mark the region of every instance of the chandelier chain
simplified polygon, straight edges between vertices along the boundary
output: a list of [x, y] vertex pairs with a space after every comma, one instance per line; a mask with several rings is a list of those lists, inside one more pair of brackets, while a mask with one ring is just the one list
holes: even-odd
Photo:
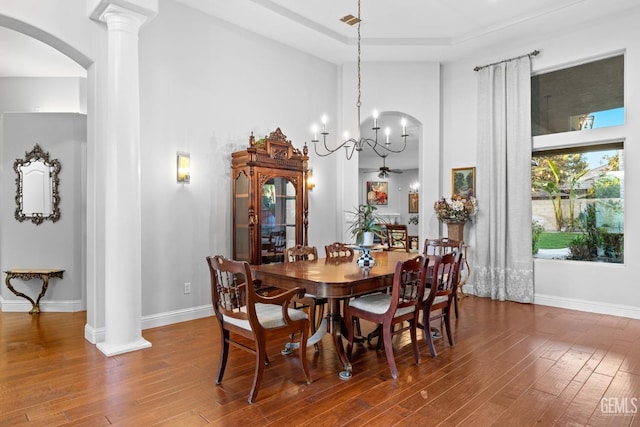
[[[380, 128], [377, 121], [377, 114], [374, 110], [374, 125], [372, 129], [374, 132], [374, 138], [368, 138], [364, 137], [360, 134], [361, 114], [361, 51], [361, 0], [358, 0], [357, 19], [357, 100], [356, 104], [357, 110], [357, 118], [358, 134], [357, 139], [345, 137], [347, 139], [334, 148], [330, 148], [327, 144], [327, 137], [329, 134], [325, 129], [326, 116], [323, 116], [322, 127], [320, 134], [322, 137], [323, 152], [318, 152], [317, 145], [319, 141], [318, 136], [318, 128], [314, 125], [313, 135], [314, 150], [317, 155], [321, 157], [329, 156], [344, 147], [347, 160], [350, 160], [354, 153], [363, 151], [365, 147], [369, 147], [377, 155], [383, 159], [383, 166], [380, 173], [385, 173], [389, 170], [384, 163], [384, 159], [391, 153], [399, 153], [405, 150], [407, 142], [406, 123], [404, 118], [402, 122], [402, 147], [398, 148], [391, 148], [388, 127], [386, 132], [386, 143], [378, 143], [378, 132]], [[354, 18], [350, 15], [344, 18]]]
[[[359, 109], [361, 105], [361, 34], [360, 30], [361, 20], [360, 0], [358, 2], [358, 17], [359, 21], [357, 25], [357, 86], [358, 92], [357, 97], [357, 101], [356, 105]], [[358, 113], [358, 123], [360, 123], [360, 116]]]

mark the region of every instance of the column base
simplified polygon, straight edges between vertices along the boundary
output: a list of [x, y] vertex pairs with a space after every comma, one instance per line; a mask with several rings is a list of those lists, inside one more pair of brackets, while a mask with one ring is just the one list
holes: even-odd
[[134, 342], [118, 345], [114, 345], [103, 342], [97, 344], [97, 348], [107, 356], [112, 356], [125, 353], [139, 350], [149, 348], [153, 345], [142, 337]]

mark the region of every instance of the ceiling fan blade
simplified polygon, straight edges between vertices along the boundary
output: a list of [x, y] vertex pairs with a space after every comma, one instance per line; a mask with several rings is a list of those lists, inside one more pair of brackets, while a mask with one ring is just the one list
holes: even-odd
[[389, 172], [401, 174], [404, 172], [402, 170], [390, 169], [389, 168]]

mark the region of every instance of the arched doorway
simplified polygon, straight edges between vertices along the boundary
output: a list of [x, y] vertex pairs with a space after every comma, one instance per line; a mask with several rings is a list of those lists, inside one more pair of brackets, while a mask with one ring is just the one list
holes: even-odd
[[[419, 229], [417, 219], [420, 215], [409, 204], [409, 194], [418, 190], [420, 179], [420, 161], [422, 130], [422, 123], [414, 117], [398, 111], [387, 111], [379, 114], [377, 123], [380, 128], [378, 132], [378, 143], [386, 143], [385, 127], [389, 127], [391, 132], [389, 138], [391, 150], [397, 151], [403, 147], [401, 120], [406, 119], [406, 131], [408, 135], [405, 149], [399, 153], [387, 152], [383, 149], [378, 151], [389, 155], [383, 158], [370, 149], [363, 150], [359, 155], [359, 199], [365, 203], [364, 193], [368, 182], [385, 182], [388, 190], [387, 204], [378, 206], [379, 213], [389, 222], [407, 225], [410, 236], [419, 236]], [[360, 130], [361, 137], [375, 139], [375, 133], [373, 129], [373, 117], [369, 116], [361, 123]]]
[[[37, 115], [48, 117], [46, 122], [58, 126], [57, 118], [66, 123], [70, 116], [73, 123], [85, 126], [68, 142], [52, 137], [48, 140], [47, 135], [39, 137], [37, 142], [63, 165], [60, 177], [61, 221], [43, 231], [46, 226], [38, 230], [43, 238], [56, 241], [50, 243], [59, 248], [54, 251], [42, 249], [36, 257], [23, 255], [18, 264], [38, 268], [34, 263], [56, 263], [66, 270], [64, 278], [56, 288], [48, 294], [53, 296], [49, 309], [56, 311], [78, 311], [87, 310], [87, 325], [95, 325], [96, 305], [86, 295], [95, 293], [95, 281], [89, 280], [87, 270], [88, 237], [87, 228], [87, 173], [91, 168], [91, 162], [87, 162], [87, 146], [91, 138], [86, 130], [87, 117], [92, 114], [93, 107], [87, 103], [88, 93], [93, 93], [92, 59], [52, 34], [25, 22], [0, 14], [0, 44], [4, 59], [0, 65], [0, 79], [4, 79], [5, 102], [0, 101], [0, 114], [7, 115], [10, 110], [13, 117], [20, 115], [19, 121], [12, 118], [13, 127], [18, 122], [38, 129], [42, 124]], [[13, 232], [6, 230], [15, 226], [12, 216], [2, 220], [0, 232], [1, 247], [7, 248], [6, 240]], [[0, 132], [0, 145], [4, 154], [9, 144], [16, 144], [15, 140], [5, 140]], [[4, 188], [2, 198], [6, 200], [11, 196], [11, 188]], [[21, 306], [6, 304], [3, 309], [7, 311]], [[4, 167], [2, 173], [13, 174], [12, 167]], [[4, 166], [14, 161], [5, 155], [3, 161]], [[55, 233], [62, 233], [65, 237], [57, 238]], [[13, 151], [23, 148], [14, 146]], [[35, 245], [36, 250], [43, 247]]]

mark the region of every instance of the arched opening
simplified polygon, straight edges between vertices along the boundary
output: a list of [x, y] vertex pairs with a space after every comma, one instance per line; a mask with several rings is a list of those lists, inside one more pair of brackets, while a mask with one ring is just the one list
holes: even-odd
[[[60, 179], [61, 220], [47, 228], [18, 227], [12, 215], [2, 215], [0, 222], [0, 262], [4, 270], [7, 264], [36, 268], [54, 264], [65, 270], [64, 278], [57, 283], [52, 283], [42, 304], [51, 311], [77, 311], [88, 310], [87, 304], [88, 285], [91, 281], [87, 279], [87, 141], [87, 117], [92, 109], [87, 102], [91, 78], [88, 70], [93, 64], [90, 58], [57, 37], [23, 21], [0, 15], [0, 49], [3, 53], [3, 60], [0, 64], [0, 141], [3, 181], [7, 184], [0, 189], [0, 197], [5, 201], [13, 199], [15, 182], [4, 175], [15, 173], [11, 166], [16, 154], [24, 155], [24, 146], [32, 146], [37, 142], [62, 164]], [[2, 311], [23, 311], [23, 301], [18, 301], [3, 293]], [[17, 247], [15, 235], [21, 236]], [[32, 284], [24, 284], [31, 291]]]
[[[370, 149], [363, 150], [359, 155], [359, 200], [364, 204], [367, 200], [367, 184], [372, 182], [383, 183], [382, 187], [387, 189], [386, 199], [379, 200], [378, 211], [388, 222], [407, 225], [409, 235], [418, 239], [419, 227], [418, 193], [420, 178], [420, 146], [422, 135], [422, 123], [414, 117], [398, 111], [387, 111], [379, 113], [377, 124], [380, 129], [378, 133], [378, 142], [383, 144], [387, 142], [385, 130], [388, 126], [390, 130], [389, 140], [391, 149], [395, 151], [401, 150], [404, 145], [402, 137], [403, 127], [401, 123], [402, 119], [406, 119], [406, 131], [408, 135], [405, 148], [401, 153], [387, 152], [383, 149], [378, 151], [386, 155], [382, 157]], [[361, 137], [375, 139], [373, 117], [369, 115], [360, 125]]]

